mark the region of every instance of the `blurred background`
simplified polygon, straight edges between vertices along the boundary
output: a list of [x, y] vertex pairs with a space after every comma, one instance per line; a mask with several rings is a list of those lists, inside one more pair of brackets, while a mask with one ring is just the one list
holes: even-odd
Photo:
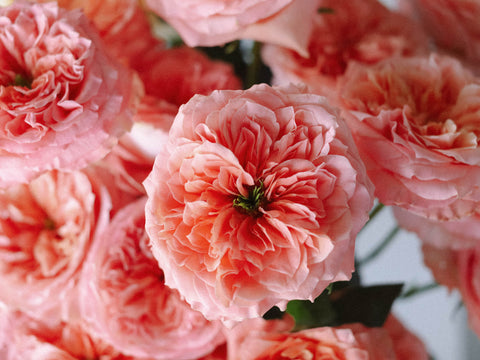
[[[393, 306], [393, 312], [405, 325], [422, 339], [435, 360], [480, 360], [480, 340], [469, 329], [467, 316], [459, 295], [456, 291], [450, 292], [442, 285], [410, 297], [397, 299]], [[361, 266], [360, 271], [361, 280], [363, 285], [373, 285], [393, 283], [404, 283], [404, 290], [414, 286], [420, 286], [432, 284], [434, 280], [429, 269], [424, 265], [420, 242], [415, 234], [400, 230], [386, 248], [375, 258]], [[396, 224], [390, 208], [385, 207], [361, 232], [357, 239], [356, 250], [357, 258], [362, 259], [380, 244]]]

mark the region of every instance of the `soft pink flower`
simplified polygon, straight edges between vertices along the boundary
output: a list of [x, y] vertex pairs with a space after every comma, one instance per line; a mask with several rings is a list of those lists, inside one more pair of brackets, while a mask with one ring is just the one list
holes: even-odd
[[430, 245], [440, 248], [449, 247], [447, 248], [458, 249], [473, 247], [480, 242], [480, 213], [476, 212], [473, 215], [456, 220], [446, 221], [441, 221], [422, 217], [400, 208], [394, 208], [394, 215], [399, 225], [406, 230], [416, 233], [420, 240]]
[[477, 183], [480, 178], [480, 150], [478, 146], [480, 99], [480, 82], [458, 62], [451, 58], [432, 55], [427, 58], [396, 58], [368, 67], [353, 64], [346, 72], [339, 89], [343, 103], [344, 115], [352, 131], [369, 176], [376, 188], [376, 195], [385, 205], [396, 205], [424, 217], [441, 220], [450, 220], [471, 215], [480, 202], [480, 188]]
[[457, 267], [459, 283], [459, 289], [468, 314], [469, 323], [474, 332], [480, 337], [480, 244], [475, 247], [475, 248], [459, 251], [457, 257]]
[[140, 357], [153, 357], [165, 360], [170, 359], [191, 359], [200, 357], [211, 352], [224, 340], [221, 323], [208, 321], [200, 313], [193, 310], [182, 300], [177, 292], [165, 286], [162, 272], [150, 251], [145, 230], [145, 197], [119, 211], [105, 230], [95, 241], [83, 268], [82, 281], [79, 288], [81, 312], [82, 317], [97, 335], [124, 353]]
[[32, 359], [39, 360], [76, 360], [91, 359], [114, 360], [149, 360], [147, 359], [140, 359], [128, 356], [122, 354], [111, 346], [94, 337], [79, 326], [67, 323], [60, 323], [56, 325], [47, 325], [39, 321], [19, 312], [4, 312], [3, 317], [6, 317], [7, 322], [0, 327], [0, 339], [5, 339], [5, 345], [2, 352], [0, 348], [0, 354], [4, 355], [1, 360], [28, 360]]
[[329, 96], [334, 92], [338, 79], [342, 77], [350, 61], [366, 64], [372, 64], [394, 56], [410, 56], [427, 50], [427, 38], [413, 21], [402, 15], [389, 10], [376, 0], [320, 0], [318, 7], [330, 10], [325, 13], [317, 13], [314, 18], [314, 29], [309, 39], [308, 56], [304, 57], [287, 48], [276, 45], [265, 45], [262, 50], [262, 57], [264, 61], [272, 70], [274, 84], [281, 84], [290, 82], [307, 84], [312, 91], [321, 95]]
[[18, 1], [8, 7], [0, 8], [0, 167], [0, 186], [27, 181], [44, 171], [52, 169], [77, 169], [101, 158], [111, 149], [117, 138], [131, 126], [132, 114], [130, 108], [134, 99], [130, 72], [105, 55], [98, 35], [85, 16], [78, 11], [69, 12], [58, 7], [55, 3], [39, 4]]
[[424, 243], [422, 246], [423, 259], [426, 266], [431, 270], [432, 274], [436, 281], [436, 282], [445, 286], [450, 289], [458, 288], [459, 282], [457, 264], [457, 251], [447, 247], [438, 247]]
[[82, 172], [65, 173], [53, 171], [40, 176], [27, 185], [19, 184], [0, 191], [0, 289], [0, 300], [12, 308], [24, 311], [35, 317], [47, 319], [53, 321], [67, 317], [70, 310], [70, 295], [78, 279], [78, 275], [95, 232], [100, 230], [107, 222], [110, 203], [105, 189], [94, 183]]
[[389, 315], [383, 327], [388, 333], [392, 341], [397, 360], [428, 360], [429, 356], [424, 344], [415, 334], [410, 331], [393, 315]]
[[235, 360], [248, 359], [252, 360], [283, 359], [300, 359], [321, 360], [325, 359], [346, 360], [397, 360], [393, 347], [392, 341], [385, 330], [381, 328], [367, 328], [359, 324], [352, 324], [341, 328], [325, 327], [304, 330], [293, 333], [285, 333], [277, 334], [273, 333], [257, 334], [253, 336], [246, 336], [233, 354], [229, 354], [229, 360]]
[[424, 345], [415, 335], [407, 330], [392, 314], [387, 320], [383, 328], [368, 328], [360, 324], [350, 324], [339, 327], [325, 327], [308, 329], [293, 333], [288, 333], [290, 329], [280, 322], [267, 321], [260, 319], [248, 320], [234, 327], [228, 334], [228, 360], [293, 359], [321, 360], [325, 359], [346, 360], [428, 360], [428, 355]]
[[[133, 65], [139, 58], [139, 54], [143, 53], [153, 47], [164, 47], [163, 42], [153, 36], [150, 24], [146, 14], [140, 5], [138, 0], [56, 0], [59, 6], [68, 10], [81, 9], [85, 14], [93, 23], [97, 29], [107, 49], [113, 57], [119, 59], [127, 65]], [[32, 0], [36, 2], [46, 3], [52, 0]]]
[[480, 16], [480, 1], [476, 0], [404, 0], [409, 1], [415, 15], [420, 15], [420, 19], [427, 30], [433, 37], [437, 45], [441, 48], [448, 49], [451, 53], [463, 58], [469, 62], [479, 71], [478, 62], [480, 59], [480, 23], [478, 20]]
[[188, 46], [215, 46], [239, 39], [253, 39], [259, 41], [281, 45], [292, 49], [305, 55], [308, 40], [312, 27], [310, 19], [316, 10], [316, 1], [312, 0], [236, 0], [232, 1], [218, 0], [190, 0], [182, 1], [160, 0], [146, 0], [146, 5], [174, 27]]
[[93, 172], [95, 176], [101, 177], [105, 183], [109, 183], [108, 189], [110, 193], [112, 200], [114, 212], [141, 196], [145, 195], [145, 190], [142, 184], [152, 169], [154, 162], [156, 156], [168, 141], [168, 132], [149, 123], [141, 122], [137, 122], [133, 126], [130, 132], [121, 137], [119, 142], [105, 158], [98, 162], [88, 170]]
[[146, 94], [165, 101], [178, 107], [187, 102], [194, 94], [209, 95], [213, 90], [232, 89], [241, 89], [241, 82], [235, 74], [231, 65], [220, 61], [213, 61], [199, 51], [188, 47], [180, 47], [171, 49], [152, 49], [142, 54], [135, 67], [144, 84]]
[[333, 281], [350, 279], [354, 264], [353, 257], [355, 236], [366, 221], [372, 204], [371, 187], [346, 124], [323, 98], [295, 87], [274, 88], [261, 84], [244, 91], [215, 91], [209, 96], [195, 96], [181, 108], [172, 126], [167, 152], [158, 155], [152, 172], [144, 183], [149, 198], [146, 207], [146, 228], [150, 238], [153, 252], [165, 274], [166, 284], [178, 290], [192, 306], [210, 319], [237, 320], [259, 316], [275, 305], [283, 306], [291, 299], [314, 299]]

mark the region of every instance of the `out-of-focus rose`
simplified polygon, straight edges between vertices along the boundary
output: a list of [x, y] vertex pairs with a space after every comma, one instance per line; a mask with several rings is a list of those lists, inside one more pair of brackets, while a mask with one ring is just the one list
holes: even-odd
[[470, 248], [456, 250], [449, 248], [439, 248], [431, 245], [425, 244], [422, 248], [425, 263], [431, 270], [437, 282], [448, 287], [451, 290], [458, 289], [461, 295], [463, 302], [468, 313], [468, 317], [469, 323], [473, 331], [480, 337], [480, 244]]
[[[107, 49], [112, 56], [122, 61], [127, 65], [134, 65], [139, 58], [139, 54], [143, 53], [154, 47], [164, 48], [164, 44], [158, 39], [153, 36], [148, 19], [138, 0], [56, 0], [59, 6], [68, 10], [81, 9], [96, 27]], [[50, 2], [53, 0], [34, 0], [32, 1], [44, 3]]]
[[28, 359], [43, 360], [72, 360], [91, 359], [114, 360], [142, 360], [122, 354], [111, 346], [94, 337], [79, 326], [67, 323], [60, 323], [54, 326], [45, 324], [39, 321], [19, 312], [11, 312], [6, 314], [8, 323], [0, 328], [0, 339], [6, 339], [4, 350], [5, 357], [1, 360], [24, 360]]
[[396, 58], [368, 67], [354, 64], [347, 70], [339, 89], [343, 103], [344, 115], [352, 131], [369, 176], [376, 188], [375, 193], [381, 202], [387, 205], [396, 205], [424, 217], [440, 220], [451, 220], [471, 215], [478, 206], [480, 195], [478, 180], [480, 176], [480, 150], [478, 146], [480, 99], [480, 83], [473, 75], [452, 58], [433, 55], [426, 58]]
[[456, 261], [459, 282], [458, 287], [468, 314], [469, 323], [474, 332], [480, 337], [480, 244], [474, 248], [458, 251]]
[[55, 3], [35, 4], [19, 1], [8, 7], [0, 8], [0, 69], [0, 168], [0, 186], [27, 181], [44, 171], [52, 169], [78, 169], [104, 156], [116, 142], [117, 137], [130, 128], [132, 117], [130, 106], [134, 97], [130, 72], [105, 55], [97, 34], [86, 17], [78, 11], [70, 12], [60, 8]]
[[403, 0], [410, 3], [411, 7], [420, 18], [428, 33], [432, 35], [437, 45], [466, 60], [479, 72], [478, 61], [480, 61], [480, 23], [478, 20], [480, 16], [480, 2], [477, 0]]
[[101, 178], [104, 183], [109, 183], [108, 189], [112, 202], [113, 211], [114, 213], [125, 206], [129, 203], [145, 195], [145, 190], [142, 183], [151, 171], [156, 156], [166, 144], [168, 140], [168, 132], [150, 123], [142, 122], [136, 122], [129, 133], [120, 138], [119, 142], [106, 157], [87, 169], [94, 176]]
[[458, 251], [445, 247], [438, 247], [424, 243], [422, 246], [423, 259], [425, 264], [431, 271], [437, 283], [444, 285], [450, 289], [458, 288], [457, 252]]
[[298, 359], [321, 360], [325, 359], [346, 360], [428, 360], [428, 355], [424, 345], [417, 337], [406, 329], [392, 314], [387, 320], [383, 328], [368, 328], [360, 324], [350, 324], [335, 328], [331, 327], [314, 328], [293, 333], [289, 333], [287, 328], [282, 323], [259, 319], [247, 320], [236, 326], [227, 334], [228, 360], [235, 360], [248, 359], [252, 360], [269, 359]]
[[153, 252], [165, 274], [166, 284], [178, 290], [192, 306], [210, 319], [237, 320], [259, 316], [275, 305], [282, 307], [291, 299], [314, 299], [333, 281], [350, 279], [354, 264], [354, 238], [366, 221], [372, 204], [371, 187], [346, 124], [322, 97], [307, 93], [297, 87], [273, 88], [263, 84], [244, 91], [215, 91], [209, 96], [195, 96], [181, 108], [171, 128], [168, 149], [157, 157], [152, 172], [144, 183], [149, 198], [146, 207], [146, 226]]
[[397, 360], [428, 360], [429, 358], [428, 353], [424, 344], [416, 335], [411, 332], [393, 315], [389, 315], [383, 327], [388, 333], [392, 341]]
[[470, 216], [462, 218], [458, 220], [442, 221], [428, 219], [414, 214], [406, 210], [397, 207], [393, 209], [395, 217], [399, 225], [406, 230], [416, 233], [420, 240], [430, 245], [440, 248], [449, 247], [447, 248], [458, 249], [473, 247], [480, 242], [480, 214], [477, 212]]
[[[168, 131], [180, 105], [185, 104], [194, 94], [208, 95], [214, 90], [221, 90], [226, 89], [235, 90], [241, 88], [241, 82], [235, 74], [231, 65], [220, 61], [213, 61], [199, 51], [188, 47], [180, 47], [171, 49], [152, 49], [142, 54], [141, 59], [138, 60], [135, 68], [138, 72], [144, 84], [146, 96], [139, 109], [136, 121], [149, 122]], [[166, 120], [157, 120], [157, 116], [163, 116], [170, 113], [170, 118]], [[153, 107], [160, 107], [159, 111], [147, 111]], [[164, 103], [175, 105], [170, 110]]]
[[366, 64], [374, 64], [384, 59], [396, 56], [409, 56], [420, 53], [425, 52], [427, 48], [427, 39], [420, 28], [412, 21], [403, 15], [390, 11], [376, 0], [320, 0], [318, 8], [325, 9], [314, 16], [314, 28], [309, 39], [308, 52], [308, 57], [303, 57], [284, 47], [273, 45], [265, 45], [262, 50], [262, 57], [264, 61], [271, 69], [273, 73], [273, 80], [275, 84], [282, 84], [290, 82], [307, 84], [312, 91], [320, 95], [329, 96], [334, 93], [338, 79], [342, 77], [350, 61]]
[[70, 295], [78, 279], [78, 274], [95, 233], [107, 223], [110, 204], [105, 188], [95, 184], [82, 172], [65, 173], [53, 171], [40, 176], [28, 184], [19, 184], [0, 191], [0, 288], [0, 299], [13, 309], [19, 309], [35, 317], [47, 319], [53, 321], [67, 317], [70, 310]]
[[205, 319], [201, 313], [193, 310], [182, 300], [177, 292], [165, 286], [162, 272], [148, 247], [148, 240], [145, 230], [145, 197], [119, 211], [101, 235], [96, 238], [83, 268], [82, 279], [79, 289], [82, 319], [84, 319], [98, 336], [124, 353], [140, 357], [154, 357], [160, 359], [194, 359], [211, 352], [223, 341], [222, 326], [221, 322], [211, 322]]
[[215, 46], [239, 39], [251, 39], [263, 42], [277, 44], [294, 50], [305, 55], [312, 24], [310, 20], [316, 11], [316, 1], [308, 0], [236, 0], [232, 1], [218, 0], [193, 0], [181, 1], [159, 0], [145, 0], [146, 5], [174, 27], [188, 46]]
[[270, 359], [303, 359], [320, 360], [324, 359], [347, 360], [397, 360], [393, 347], [392, 341], [385, 330], [381, 328], [367, 328], [359, 324], [352, 324], [347, 327], [339, 328], [326, 327], [304, 330], [294, 333], [284, 333], [280, 334], [268, 333], [255, 336], [246, 336], [237, 348], [235, 352], [229, 355], [229, 360], [249, 359], [253, 360]]

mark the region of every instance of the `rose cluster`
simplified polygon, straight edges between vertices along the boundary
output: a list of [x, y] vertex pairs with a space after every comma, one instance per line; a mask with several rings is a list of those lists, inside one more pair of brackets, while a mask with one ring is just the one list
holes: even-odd
[[[460, 289], [475, 330], [480, 336], [480, 267], [476, 258], [480, 252], [480, 185], [480, 81], [475, 63], [480, 45], [480, 24], [468, 18], [480, 15], [480, 4], [467, 15], [465, 1], [403, 0], [395, 12], [375, 0], [142, 0], [13, 0], [0, 9], [0, 347], [0, 358], [9, 360], [32, 359], [190, 360], [197, 359], [356, 359], [428, 360], [427, 348], [390, 313], [374, 328], [356, 321], [304, 327], [286, 311], [291, 300], [315, 300], [335, 290], [335, 284], [349, 282], [355, 270], [355, 238], [367, 222], [375, 200], [394, 207], [399, 226], [417, 232], [424, 245], [425, 260], [441, 284]], [[268, 84], [258, 82], [258, 64], [269, 70]], [[265, 320], [271, 308], [282, 314], [275, 320]], [[221, 50], [223, 60], [214, 59], [214, 50]]]

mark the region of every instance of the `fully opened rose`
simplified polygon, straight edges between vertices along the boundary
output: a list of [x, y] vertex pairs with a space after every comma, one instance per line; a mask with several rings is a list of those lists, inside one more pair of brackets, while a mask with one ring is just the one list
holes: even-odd
[[339, 88], [348, 124], [351, 129], [370, 177], [375, 185], [376, 197], [386, 205], [396, 205], [421, 216], [437, 220], [449, 220], [458, 219], [474, 214], [480, 200], [480, 189], [478, 185], [480, 171], [478, 138], [479, 134], [480, 84], [477, 78], [453, 58], [435, 55], [429, 57], [393, 58], [370, 67], [353, 64], [348, 68]]
[[10, 6], [0, 9], [0, 165], [0, 186], [7, 186], [15, 183], [28, 181], [44, 171], [53, 169], [68, 170], [81, 168], [105, 156], [120, 135], [130, 128], [132, 115], [130, 107], [134, 96], [130, 73], [118, 63], [105, 55], [98, 34], [86, 17], [79, 11], [67, 11], [60, 8], [54, 3], [36, 4], [19, 1]]
[[210, 319], [237, 320], [259, 316], [275, 305], [282, 307], [291, 299], [314, 299], [333, 281], [349, 279], [354, 268], [354, 238], [366, 221], [372, 204], [371, 187], [349, 131], [344, 122], [322, 97], [306, 93], [297, 87], [275, 88], [264, 85], [257, 85], [247, 90], [215, 91], [209, 96], [196, 95], [180, 109], [170, 130], [168, 148], [157, 156], [153, 170], [144, 183], [148, 197], [146, 208], [146, 227], [154, 255], [164, 272], [166, 284], [178, 290], [190, 305]]

